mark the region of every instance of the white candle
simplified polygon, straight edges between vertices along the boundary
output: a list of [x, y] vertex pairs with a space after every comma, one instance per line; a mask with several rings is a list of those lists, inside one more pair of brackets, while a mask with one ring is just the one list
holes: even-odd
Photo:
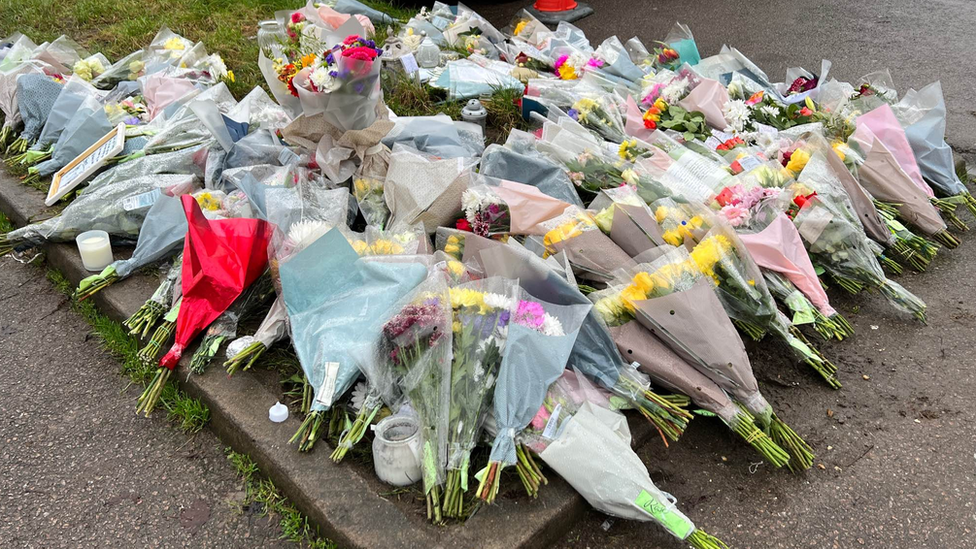
[[109, 265], [114, 261], [108, 234], [104, 231], [98, 230], [84, 232], [76, 238], [77, 245], [85, 268], [90, 271], [99, 272]]

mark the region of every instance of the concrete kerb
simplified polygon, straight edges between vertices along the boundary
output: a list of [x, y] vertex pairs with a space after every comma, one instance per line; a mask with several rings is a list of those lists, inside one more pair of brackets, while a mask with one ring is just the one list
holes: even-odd
[[[432, 526], [427, 521], [421, 505], [398, 505], [381, 495], [385, 487], [373, 476], [357, 471], [349, 463], [335, 464], [328, 457], [331, 451], [326, 441], [317, 442], [315, 450], [304, 455], [286, 443], [301, 423], [294, 414], [281, 425], [269, 422], [266, 410], [283, 396], [244, 371], [229, 378], [219, 366], [211, 366], [204, 375], [187, 376], [188, 354], [173, 377], [188, 394], [203, 401], [211, 410], [210, 428], [228, 447], [251, 456], [258, 466], [307, 517], [328, 537], [342, 547], [490, 547], [505, 548], [546, 546], [567, 532], [587, 508], [586, 502], [564, 481], [553, 473], [537, 500], [530, 500], [514, 482], [510, 493], [503, 493], [495, 505], [483, 507], [463, 525]], [[93, 297], [100, 310], [120, 322], [140, 307], [155, 288], [157, 282], [138, 275], [111, 286]], [[18, 227], [46, 215], [42, 192], [24, 186], [6, 173], [0, 173], [0, 210]], [[73, 244], [47, 245], [46, 255], [51, 265], [61, 271], [74, 285], [88, 274]], [[654, 433], [644, 420], [630, 418], [635, 445], [642, 445]]]

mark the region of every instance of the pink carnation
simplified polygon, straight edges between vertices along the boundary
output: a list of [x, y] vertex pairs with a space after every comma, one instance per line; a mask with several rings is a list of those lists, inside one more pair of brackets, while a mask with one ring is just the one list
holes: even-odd
[[342, 52], [342, 56], [363, 61], [371, 61], [377, 57], [377, 51], [373, 48], [361, 46], [347, 49]]
[[350, 35], [345, 38], [343, 42], [344, 45], [350, 45], [360, 40], [360, 37], [357, 35]]
[[521, 325], [535, 329], [541, 327], [544, 321], [545, 309], [537, 302], [521, 300], [519, 304], [515, 315], [514, 322]]

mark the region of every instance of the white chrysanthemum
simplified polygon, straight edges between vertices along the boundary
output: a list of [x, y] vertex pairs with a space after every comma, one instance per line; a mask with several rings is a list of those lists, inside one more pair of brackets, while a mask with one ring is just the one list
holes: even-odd
[[759, 109], [762, 113], [771, 118], [779, 116], [780, 112], [779, 108], [773, 105], [764, 105]]
[[467, 218], [471, 220], [476, 212], [481, 208], [482, 202], [482, 195], [477, 190], [471, 189], [467, 189], [462, 193], [461, 202], [462, 208], [465, 213]]
[[557, 318], [547, 313], [544, 316], [543, 322], [541, 328], [542, 333], [548, 336], [563, 336], [565, 333], [562, 324]]
[[326, 67], [319, 67], [312, 72], [309, 77], [310, 80], [320, 92], [328, 92], [332, 90], [335, 85], [335, 80], [329, 73], [329, 69]]
[[214, 53], [203, 60], [204, 64], [208, 67], [211, 74], [215, 80], [220, 80], [227, 77], [228, 73], [226, 65], [222, 58], [219, 54]]
[[361, 381], [354, 386], [350, 400], [350, 405], [353, 410], [357, 412], [361, 411], [367, 397], [367, 387], [366, 383]]
[[291, 253], [296, 253], [304, 249], [318, 239], [332, 228], [330, 224], [319, 220], [304, 220], [294, 223], [288, 233], [285, 245], [291, 249]]
[[688, 87], [688, 80], [684, 78], [676, 79], [662, 89], [661, 96], [668, 105], [677, 103], [685, 94]]
[[483, 297], [485, 304], [494, 309], [505, 310], [511, 308], [512, 302], [509, 298], [504, 295], [488, 292], [486, 292]]
[[573, 68], [578, 70], [583, 68], [587, 63], [589, 59], [588, 57], [579, 52], [574, 52], [567, 57], [566, 63], [572, 66]]
[[741, 100], [729, 100], [723, 108], [723, 114], [729, 125], [729, 129], [734, 133], [738, 134], [743, 132], [750, 119], [750, 107]]

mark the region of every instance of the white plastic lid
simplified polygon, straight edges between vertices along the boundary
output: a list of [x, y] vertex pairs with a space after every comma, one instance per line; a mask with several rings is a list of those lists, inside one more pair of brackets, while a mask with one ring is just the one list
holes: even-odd
[[280, 423], [286, 421], [288, 417], [289, 413], [288, 407], [284, 405], [279, 402], [275, 402], [277, 403], [269, 409], [269, 418], [272, 422], [276, 423]]

